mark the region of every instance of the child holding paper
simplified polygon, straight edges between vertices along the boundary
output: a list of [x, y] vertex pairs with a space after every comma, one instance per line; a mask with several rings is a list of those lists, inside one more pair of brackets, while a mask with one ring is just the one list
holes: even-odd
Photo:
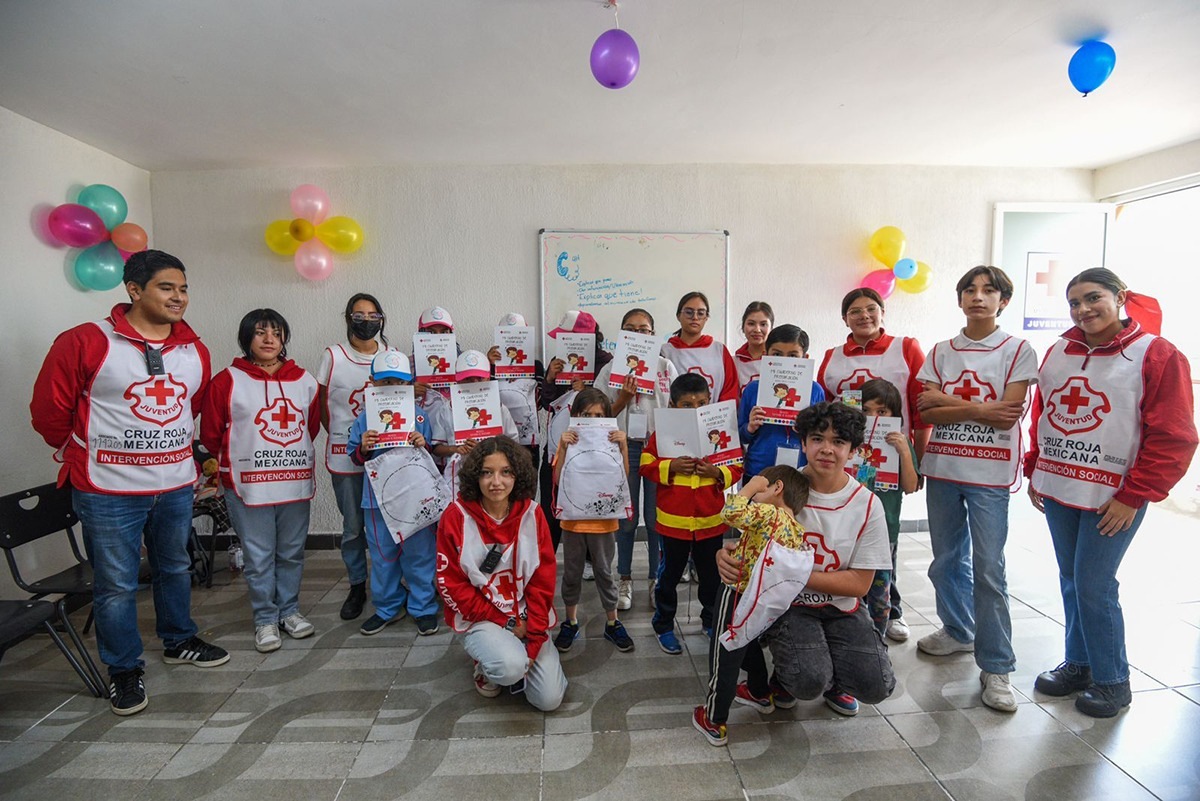
[[[370, 481], [364, 483], [361, 505], [364, 511], [367, 544], [370, 551], [372, 569], [369, 575], [374, 613], [360, 626], [360, 633], [367, 636], [377, 634], [390, 624], [404, 618], [406, 611], [412, 614], [420, 635], [431, 635], [438, 631], [436, 592], [433, 585], [436, 553], [436, 524], [407, 537], [402, 545], [395, 542], [388, 529]], [[371, 379], [374, 386], [409, 385], [413, 378], [407, 355], [395, 350], [381, 350], [371, 363]], [[361, 466], [387, 449], [375, 448], [380, 432], [369, 428], [365, 409], [354, 421], [349, 433], [348, 450], [354, 463]], [[427, 447], [431, 433], [428, 421], [419, 416], [407, 441], [411, 447]]]
[[[897, 554], [901, 507], [904, 495], [918, 490], [919, 474], [915, 450], [909, 438], [899, 431], [888, 433], [886, 440], [900, 455], [900, 485], [899, 489], [881, 490], [875, 487], [875, 477], [864, 483], [881, 501], [887, 524], [892, 566], [890, 571], [877, 570], [874, 581], [865, 598], [869, 612], [877, 629], [889, 639], [898, 642], [906, 641], [910, 633], [900, 605], [901, 597], [896, 585]], [[872, 379], [861, 387], [863, 410], [867, 417], [868, 431], [873, 417], [901, 417], [902, 406], [899, 389], [885, 379]]]
[[[797, 574], [792, 582], [761, 581], [758, 586], [751, 586], [749, 574], [735, 585], [723, 584], [718, 613], [718, 636], [711, 639], [709, 656], [710, 678], [706, 703], [693, 709], [693, 724], [714, 747], [726, 743], [726, 722], [731, 704], [736, 699], [769, 714], [774, 709], [766, 664], [756, 636], [775, 621], [771, 614], [754, 616], [752, 610], [760, 605], [775, 612], [784, 611], [804, 584], [806, 577]], [[787, 553], [789, 563], [784, 569], [795, 566], [801, 575], [806, 565], [811, 573], [812, 561], [811, 547], [804, 542], [804, 530], [796, 520], [795, 510], [805, 508], [808, 495], [808, 480], [793, 467], [773, 466], [747, 480], [736, 495], [729, 496], [721, 513], [722, 519], [742, 532], [736, 551], [746, 564], [752, 565], [770, 555], [772, 567]], [[747, 683], [738, 684], [739, 673], [744, 668], [747, 673]], [[752, 612], [747, 613], [742, 597], [748, 593]], [[737, 631], [734, 627], [739, 624], [756, 630]], [[737, 637], [727, 637], [724, 628]], [[730, 639], [728, 647], [721, 641]]]
[[[641, 457], [640, 473], [658, 483], [656, 521], [662, 552], [655, 592], [655, 611], [652, 624], [662, 651], [674, 655], [682, 654], [682, 648], [673, 630], [678, 601], [676, 587], [692, 557], [699, 580], [698, 595], [702, 604], [701, 621], [706, 635], [711, 635], [719, 584], [714, 558], [728, 528], [719, 515], [724, 503], [724, 491], [742, 477], [742, 468], [736, 465], [718, 467], [705, 459], [690, 457], [660, 458], [655, 433], [649, 438]], [[711, 397], [707, 381], [697, 373], [684, 373], [671, 384], [670, 408], [696, 409], [709, 404]]]
[[[611, 571], [615, 548], [615, 533], [619, 526], [617, 518], [590, 520], [560, 520], [562, 531], [563, 560], [561, 592], [566, 613], [553, 644], [561, 652], [566, 652], [580, 633], [577, 615], [585, 557], [590, 554], [594, 572], [595, 583], [607, 620], [604, 637], [623, 652], [634, 650], [634, 644], [617, 615], [617, 588]], [[606, 395], [597, 389], [588, 386], [577, 394], [571, 406], [571, 418], [612, 418], [611, 405]], [[556, 485], [564, 479], [563, 471], [569, 446], [580, 441], [576, 429], [569, 428], [561, 436], [553, 464]], [[609, 432], [608, 440], [619, 445], [622, 458], [621, 471], [612, 477], [618, 482], [628, 470], [628, 456], [625, 433], [616, 428]]]
[[[807, 463], [799, 440], [793, 430], [792, 426], [766, 423], [763, 409], [758, 405], [759, 381], [757, 376], [744, 387], [739, 406], [739, 432], [744, 450], [744, 470], [747, 478], [760, 474], [766, 467], [777, 464], [786, 464], [799, 468]], [[796, 325], [784, 324], [771, 330], [766, 339], [766, 356], [798, 358], [808, 358], [809, 335]], [[825, 401], [825, 392], [815, 379], [810, 391], [810, 405]]]
[[[537, 436], [539, 431], [538, 408], [538, 396], [541, 381], [544, 377], [544, 368], [540, 359], [533, 359], [533, 370], [530, 376], [514, 377], [496, 376], [498, 363], [513, 365], [522, 349], [515, 346], [508, 346], [502, 355], [500, 344], [494, 344], [487, 352], [493, 377], [501, 381], [501, 401], [509, 411], [517, 428], [517, 442], [529, 449], [535, 471], [539, 465], [539, 450]], [[516, 327], [527, 328], [525, 317], [519, 313], [511, 312], [504, 315], [498, 323], [497, 330]]]

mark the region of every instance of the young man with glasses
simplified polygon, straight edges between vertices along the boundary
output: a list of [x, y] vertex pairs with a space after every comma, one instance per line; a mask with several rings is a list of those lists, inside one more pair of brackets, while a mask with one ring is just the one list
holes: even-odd
[[169, 254], [151, 250], [133, 254], [124, 267], [124, 281], [131, 303], [115, 305], [106, 320], [78, 325], [56, 338], [35, 383], [31, 408], [33, 426], [62, 460], [59, 484], [69, 484], [94, 574], [93, 606], [99, 652], [110, 673], [110, 700], [113, 713], [130, 716], [145, 708], [143, 644], [137, 625], [136, 595], [143, 540], [151, 570], [157, 633], [164, 643], [163, 662], [211, 667], [228, 662], [228, 652], [199, 638], [190, 614], [191, 564], [186, 547], [191, 525], [195, 470], [192, 454], [194, 425], [211, 373], [209, 352], [182, 318], [189, 302], [184, 264]]

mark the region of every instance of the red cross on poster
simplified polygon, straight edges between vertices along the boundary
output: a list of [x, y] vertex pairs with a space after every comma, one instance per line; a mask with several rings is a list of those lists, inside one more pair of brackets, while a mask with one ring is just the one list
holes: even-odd
[[536, 365], [532, 356], [535, 346], [535, 331], [533, 327], [525, 326], [497, 326], [495, 330], [494, 343], [499, 352], [499, 360], [494, 363], [494, 374], [497, 379], [511, 380], [524, 377], [534, 377]]
[[654, 366], [658, 364], [662, 342], [654, 335], [622, 330], [618, 336], [609, 382], [610, 387], [619, 389], [624, 386], [626, 379], [632, 374], [638, 394], [650, 395], [654, 394], [655, 376]]
[[811, 398], [812, 384], [815, 373], [815, 365], [812, 359], [771, 356], [766, 356], [761, 359], [756, 406], [762, 409], [766, 423], [791, 426], [800, 411], [808, 406]]
[[365, 389], [367, 430], [372, 430], [378, 433], [375, 449], [408, 444], [409, 436], [415, 429], [415, 396], [413, 386], [372, 386]]
[[470, 384], [455, 384], [451, 386], [451, 406], [455, 437], [455, 444], [461, 444], [469, 440], [483, 440], [503, 433], [503, 415], [501, 403], [499, 385], [496, 380]]
[[451, 333], [445, 334], [435, 334], [419, 333], [413, 335], [413, 369], [416, 381], [433, 387], [445, 387], [454, 383], [454, 364], [458, 355], [455, 335]]

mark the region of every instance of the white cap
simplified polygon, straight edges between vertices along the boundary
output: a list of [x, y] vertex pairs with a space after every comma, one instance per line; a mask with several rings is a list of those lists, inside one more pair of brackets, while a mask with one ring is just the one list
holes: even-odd
[[376, 354], [371, 363], [371, 380], [376, 380], [388, 378], [395, 378], [407, 381], [412, 381], [413, 377], [407, 355], [397, 350], [387, 349]]
[[452, 331], [454, 330], [454, 324], [451, 316], [445, 308], [438, 306], [424, 310], [419, 319], [418, 330], [424, 330], [435, 325], [441, 325], [445, 326]]
[[502, 317], [499, 322], [500, 326], [512, 327], [513, 326], [525, 327], [527, 324], [523, 315], [515, 312], [510, 312]]

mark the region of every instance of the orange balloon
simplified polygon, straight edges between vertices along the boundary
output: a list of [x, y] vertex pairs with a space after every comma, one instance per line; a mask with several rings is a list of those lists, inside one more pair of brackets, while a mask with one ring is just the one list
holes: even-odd
[[137, 224], [126, 222], [118, 225], [111, 230], [112, 243], [122, 250], [131, 253], [146, 250], [148, 240], [145, 230]]

